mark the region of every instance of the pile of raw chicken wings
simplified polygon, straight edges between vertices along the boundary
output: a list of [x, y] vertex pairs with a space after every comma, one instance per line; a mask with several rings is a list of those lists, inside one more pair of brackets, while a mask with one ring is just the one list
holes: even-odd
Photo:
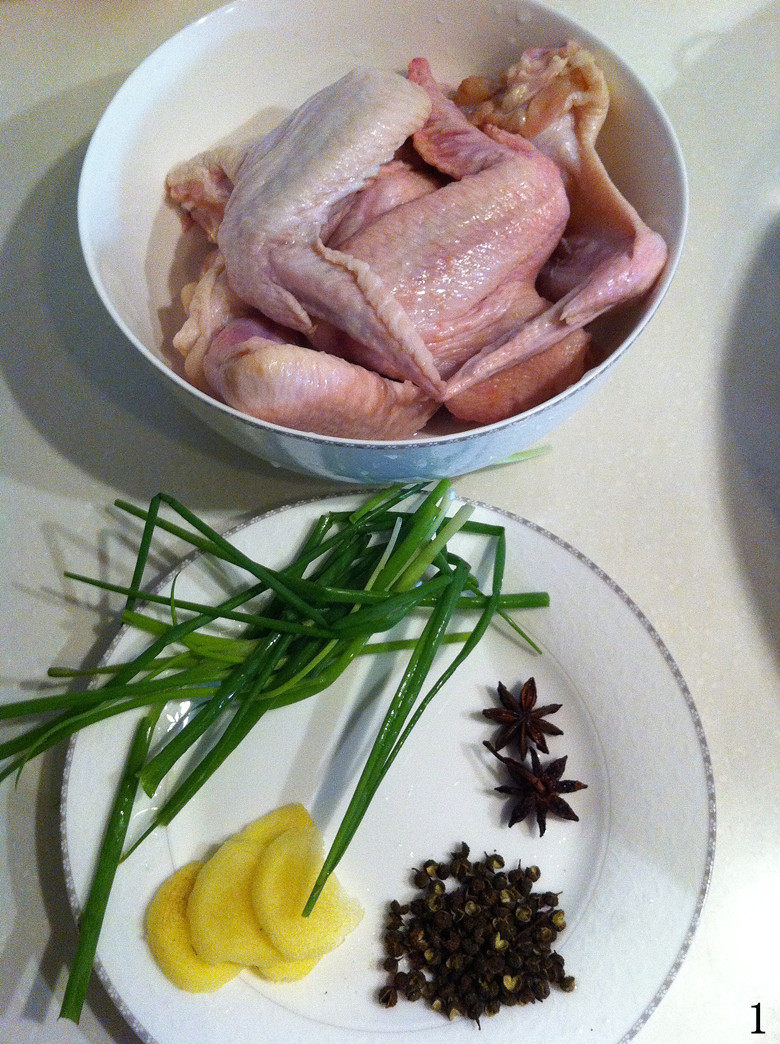
[[347, 438], [386, 440], [412, 437], [441, 409], [472, 426], [511, 417], [557, 394], [581, 378], [593, 355], [587, 325], [600, 314], [645, 294], [664, 267], [667, 248], [617, 190], [596, 153], [595, 143], [610, 101], [603, 75], [589, 52], [571, 41], [559, 49], [530, 49], [497, 80], [469, 76], [451, 96], [434, 79], [426, 59], [416, 58], [406, 77], [373, 70], [354, 71], [312, 97], [270, 134], [212, 149], [174, 168], [166, 179], [168, 196], [214, 245], [195, 280], [181, 291], [187, 319], [173, 341], [189, 381], [241, 412], [291, 428]]

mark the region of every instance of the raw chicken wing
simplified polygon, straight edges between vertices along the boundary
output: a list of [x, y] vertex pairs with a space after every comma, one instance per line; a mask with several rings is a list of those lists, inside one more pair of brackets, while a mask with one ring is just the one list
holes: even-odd
[[309, 335], [314, 327], [312, 317], [324, 320], [390, 359], [395, 367], [429, 394], [441, 397], [444, 385], [417, 328], [374, 271], [358, 259], [324, 244], [320, 234], [337, 206], [373, 178], [410, 134], [422, 127], [430, 110], [430, 99], [420, 87], [394, 74], [368, 70], [351, 73], [311, 98], [274, 132], [248, 150], [236, 174], [217, 236], [231, 287], [246, 302], [280, 324]]
[[647, 227], [613, 184], [595, 151], [595, 141], [607, 113], [608, 93], [603, 75], [590, 54], [578, 45], [573, 42], [558, 50], [535, 48], [525, 53], [518, 64], [509, 69], [499, 90], [470, 109], [470, 119], [477, 125], [502, 126], [509, 137], [520, 133], [554, 160], [565, 175], [572, 212], [560, 245], [542, 272], [538, 285], [555, 303], [497, 350], [486, 349], [468, 361], [448, 385], [448, 395], [454, 395], [517, 361], [553, 344], [573, 330], [586, 325], [609, 308], [629, 302], [644, 294], [660, 274], [668, 253], [663, 239]]
[[225, 271], [224, 258], [216, 248], [205, 260], [198, 281], [184, 286], [180, 295], [187, 314], [187, 319], [173, 339], [173, 346], [184, 358], [185, 371], [190, 380], [200, 388], [203, 384], [203, 358], [213, 338], [226, 324], [229, 320], [247, 315], [251, 311], [233, 292], [228, 285]]
[[208, 382], [229, 405], [245, 413], [286, 427], [340, 437], [372, 439], [394, 439], [410, 437], [423, 426], [440, 405], [409, 382], [400, 383], [323, 352], [281, 342], [276, 332], [253, 320], [244, 319], [228, 324], [213, 340], [203, 363]]
[[539, 301], [532, 287], [539, 271], [558, 243], [570, 213], [561, 175], [554, 163], [528, 142], [507, 144], [487, 129], [487, 134], [474, 128], [434, 82], [427, 61], [417, 58], [410, 64], [409, 77], [424, 88], [431, 99], [431, 113], [425, 125], [412, 136], [417, 154], [452, 180], [439, 189], [393, 209], [346, 241], [341, 249], [370, 266], [417, 327], [442, 373], [451, 373], [463, 359], [512, 330], [518, 305], [523, 316]]

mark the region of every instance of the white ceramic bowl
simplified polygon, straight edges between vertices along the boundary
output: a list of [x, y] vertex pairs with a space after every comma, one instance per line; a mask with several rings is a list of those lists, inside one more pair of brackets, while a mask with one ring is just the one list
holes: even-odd
[[[687, 183], [680, 149], [669, 121], [647, 88], [608, 48], [571, 20], [527, 0], [499, 3], [489, 0], [387, 0], [368, 9], [365, 0], [333, 0], [314, 9], [306, 0], [244, 0], [223, 6], [179, 32], [147, 58], [118, 91], [96, 129], [83, 164], [77, 204], [80, 236], [88, 270], [106, 307], [131, 342], [179, 392], [182, 401], [212, 428], [273, 465], [340, 480], [371, 483], [462, 474], [495, 463], [535, 442], [571, 414], [594, 391], [650, 319], [671, 280], [681, 250], [687, 218]], [[610, 351], [605, 361], [561, 394], [519, 416], [475, 429], [387, 442], [353, 440], [309, 434], [250, 418], [193, 388], [167, 365], [162, 350], [181, 318], [177, 297], [193, 236], [182, 238], [180, 218], [164, 201], [164, 177], [171, 166], [209, 146], [260, 111], [260, 123], [269, 129], [287, 112], [354, 66], [369, 64], [403, 72], [410, 57], [425, 55], [441, 81], [455, 83], [470, 72], [497, 73], [513, 62], [526, 46], [562, 44], [568, 37], [581, 41], [597, 55], [611, 85], [611, 109], [598, 148], [617, 185], [669, 247], [668, 264], [651, 293], [639, 304], [600, 321], [599, 342]]]

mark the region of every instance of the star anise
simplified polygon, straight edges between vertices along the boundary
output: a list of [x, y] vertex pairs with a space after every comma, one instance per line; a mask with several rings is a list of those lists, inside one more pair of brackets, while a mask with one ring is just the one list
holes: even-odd
[[549, 753], [545, 735], [555, 736], [563, 734], [561, 729], [544, 719], [549, 715], [558, 711], [562, 705], [554, 704], [536, 707], [537, 693], [535, 680], [532, 676], [524, 683], [518, 699], [499, 681], [498, 692], [502, 707], [483, 710], [483, 715], [502, 726], [495, 743], [495, 749], [500, 750], [512, 740], [516, 740], [522, 760], [528, 755], [529, 743], [534, 744], [542, 753]]
[[562, 779], [567, 760], [566, 756], [555, 759], [542, 767], [536, 752], [532, 747], [530, 752], [532, 769], [528, 768], [520, 762], [500, 754], [494, 746], [485, 740], [486, 748], [506, 765], [513, 783], [495, 788], [498, 792], [516, 796], [518, 800], [511, 811], [509, 827], [535, 813], [540, 835], [545, 833], [547, 813], [551, 813], [563, 819], [576, 821], [580, 819], [561, 795], [585, 789], [588, 785], [579, 781]]

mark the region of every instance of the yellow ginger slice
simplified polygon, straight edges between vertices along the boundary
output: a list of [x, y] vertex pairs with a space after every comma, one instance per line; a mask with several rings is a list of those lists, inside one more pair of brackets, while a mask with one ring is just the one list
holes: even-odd
[[146, 935], [151, 952], [164, 974], [180, 989], [191, 992], [212, 992], [234, 978], [242, 969], [234, 963], [207, 963], [193, 950], [186, 913], [187, 903], [194, 882], [202, 864], [196, 861], [186, 865], [176, 872], [161, 885], [148, 908], [146, 918]]
[[195, 880], [187, 907], [190, 935], [195, 952], [205, 961], [215, 963], [227, 961], [254, 967], [263, 977], [275, 981], [296, 981], [310, 972], [317, 960], [290, 960], [276, 949], [259, 927], [250, 896], [251, 883], [262, 846], [238, 834], [226, 841], [202, 867]]
[[270, 942], [266, 942], [267, 952], [256, 963], [251, 970], [254, 970], [264, 979], [276, 982], [290, 982], [297, 981], [305, 977], [318, 963], [318, 958], [307, 960], [295, 960], [284, 957]]
[[203, 865], [196, 877], [187, 906], [187, 913], [194, 950], [202, 959], [213, 963], [228, 961], [244, 965], [253, 965], [267, 956], [268, 941], [262, 935], [254, 911], [250, 896], [250, 887], [261, 848], [256, 842], [233, 836], [221, 845]]
[[269, 813], [245, 827], [238, 836], [244, 839], [253, 841], [264, 847], [273, 839], [288, 829], [302, 827], [314, 827], [314, 823], [309, 813], [303, 805], [297, 803], [283, 806]]
[[302, 917], [302, 911], [324, 861], [321, 835], [315, 826], [287, 830], [269, 842], [260, 855], [251, 893], [258, 922], [274, 946], [284, 955], [293, 960], [316, 959], [338, 946], [362, 919], [363, 911], [359, 904], [348, 896], [332, 874], [308, 918]]

